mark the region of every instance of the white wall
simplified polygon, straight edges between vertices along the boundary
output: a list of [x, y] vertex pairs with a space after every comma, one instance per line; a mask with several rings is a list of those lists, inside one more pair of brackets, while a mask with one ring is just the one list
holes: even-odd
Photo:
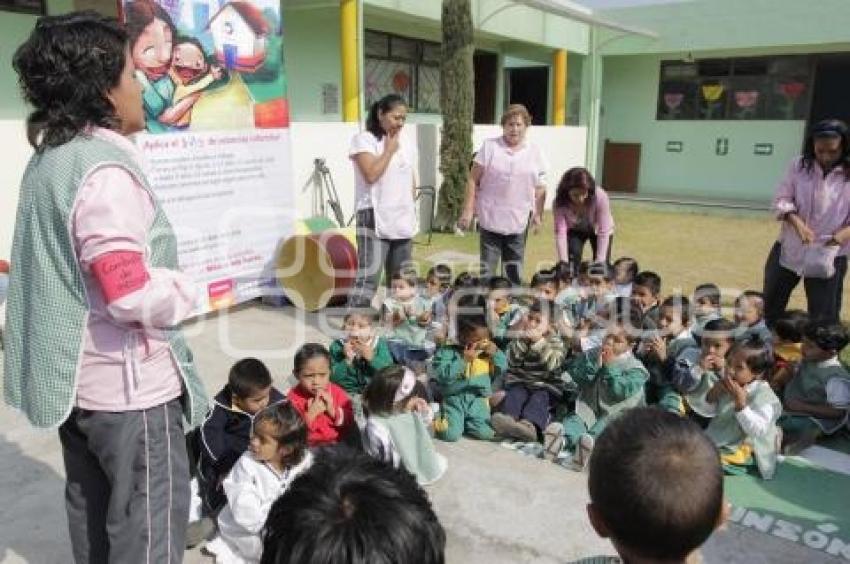
[[[354, 197], [354, 176], [348, 154], [351, 137], [360, 130], [359, 124], [336, 122], [292, 122], [292, 164], [295, 199], [299, 217], [312, 216], [316, 180], [313, 175], [315, 158], [324, 158], [334, 180], [346, 219], [353, 213]], [[20, 180], [31, 152], [25, 137], [25, 128], [23, 120], [0, 120], [0, 138], [5, 139], [4, 166], [0, 168], [0, 258], [9, 258]], [[559, 179], [566, 169], [585, 164], [586, 128], [563, 126], [534, 126], [529, 131], [529, 138], [540, 146], [550, 163], [549, 186], [549, 205]], [[419, 152], [419, 184], [439, 187], [442, 180], [438, 170], [438, 161], [440, 137], [439, 124], [410, 124], [404, 129], [409, 141], [416, 144]], [[473, 146], [476, 151], [485, 138], [501, 135], [500, 126], [474, 126]]]

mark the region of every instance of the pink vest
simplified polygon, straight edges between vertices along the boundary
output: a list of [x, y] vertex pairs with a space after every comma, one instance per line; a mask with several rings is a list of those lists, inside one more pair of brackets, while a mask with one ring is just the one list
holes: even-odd
[[527, 140], [519, 147], [508, 147], [502, 136], [485, 140], [475, 158], [475, 162], [483, 167], [483, 174], [479, 183], [476, 200], [476, 210], [480, 226], [486, 230], [505, 235], [522, 233], [526, 229], [534, 204], [536, 187], [545, 185], [546, 164], [541, 151], [536, 145]]

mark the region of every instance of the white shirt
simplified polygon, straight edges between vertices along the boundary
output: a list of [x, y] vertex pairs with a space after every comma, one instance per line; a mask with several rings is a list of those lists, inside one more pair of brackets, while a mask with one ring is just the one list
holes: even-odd
[[399, 139], [399, 149], [393, 156], [383, 175], [376, 182], [369, 184], [354, 159], [359, 153], [368, 153], [378, 157], [383, 153], [386, 136], [379, 140], [370, 131], [362, 131], [352, 138], [349, 154], [354, 166], [356, 195], [355, 200], [355, 209], [359, 211], [373, 207], [371, 190], [387, 187], [408, 190], [412, 194], [414, 183], [414, 172], [417, 161], [417, 154], [414, 145], [401, 133]]

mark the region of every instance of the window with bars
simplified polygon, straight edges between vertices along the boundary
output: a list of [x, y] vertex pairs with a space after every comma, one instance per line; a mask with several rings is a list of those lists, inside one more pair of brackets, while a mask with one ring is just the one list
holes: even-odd
[[395, 93], [407, 100], [410, 110], [419, 113], [440, 113], [440, 44], [371, 30], [366, 30], [364, 39], [365, 59], [365, 95], [367, 107], [387, 94]]
[[761, 57], [710, 59], [692, 61], [661, 61], [657, 119], [662, 120], [797, 120], [806, 119], [811, 97], [813, 60], [807, 56]]

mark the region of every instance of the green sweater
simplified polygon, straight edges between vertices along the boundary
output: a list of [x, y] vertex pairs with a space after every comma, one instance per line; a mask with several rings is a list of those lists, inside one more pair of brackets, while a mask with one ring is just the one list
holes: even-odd
[[576, 403], [576, 413], [590, 429], [597, 421], [616, 415], [629, 408], [644, 405], [644, 387], [648, 377], [648, 372], [641, 362], [630, 353], [617, 358], [607, 366], [599, 363], [600, 349], [596, 348], [580, 355], [567, 364], [567, 373], [578, 389], [578, 395]]
[[381, 369], [392, 364], [393, 360], [385, 339], [378, 337], [375, 343], [372, 361], [367, 361], [361, 357], [356, 357], [350, 364], [346, 359], [344, 349], [344, 341], [340, 339], [335, 340], [330, 344], [331, 364], [332, 369], [331, 380], [350, 394], [362, 394], [372, 377]]
[[503, 373], [506, 367], [506, 358], [503, 352], [497, 351], [489, 363], [490, 370], [486, 372], [471, 370], [469, 364], [465, 361], [463, 350], [460, 346], [443, 346], [438, 348], [432, 360], [433, 373], [443, 395], [448, 396], [463, 394], [470, 394], [482, 397], [488, 397], [491, 393], [491, 379]]

